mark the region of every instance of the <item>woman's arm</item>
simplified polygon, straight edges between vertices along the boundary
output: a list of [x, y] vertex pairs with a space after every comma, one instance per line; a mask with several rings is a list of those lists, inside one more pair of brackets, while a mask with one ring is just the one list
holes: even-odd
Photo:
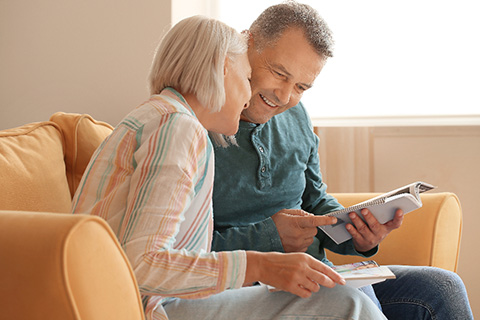
[[[205, 177], [208, 163], [213, 160], [208, 158], [206, 132], [194, 118], [185, 115], [173, 114], [150, 134], [145, 131], [149, 138], [143, 138], [140, 146], [134, 156], [136, 166], [131, 179], [127, 203], [127, 209], [122, 222], [119, 238], [133, 266], [142, 294], [149, 295], [174, 296], [185, 298], [201, 298], [231, 288], [237, 288], [243, 286], [246, 264], [245, 252], [241, 251], [219, 253], [207, 252], [207, 246], [201, 250], [190, 250], [201, 238], [210, 236], [201, 227], [211, 220], [211, 198], [205, 197], [202, 207], [191, 208], [198, 193], [197, 187], [201, 181], [206, 184]], [[194, 217], [188, 216], [195, 208]], [[182, 229], [183, 235], [179, 239], [179, 233]], [[212, 188], [211, 184], [201, 188]]]

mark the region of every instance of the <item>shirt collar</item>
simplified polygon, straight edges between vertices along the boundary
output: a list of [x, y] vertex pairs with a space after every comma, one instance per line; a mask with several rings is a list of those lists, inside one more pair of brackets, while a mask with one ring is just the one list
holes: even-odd
[[178, 91], [171, 87], [165, 87], [160, 93], [161, 95], [165, 95], [173, 98], [183, 105], [182, 106], [190, 112], [194, 117], [198, 119], [195, 113], [186, 100]]

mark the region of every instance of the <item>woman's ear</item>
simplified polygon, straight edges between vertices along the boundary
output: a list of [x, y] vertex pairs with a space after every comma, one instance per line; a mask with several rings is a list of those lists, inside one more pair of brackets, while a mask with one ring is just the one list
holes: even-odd
[[224, 76], [226, 76], [228, 71], [228, 68], [231, 66], [229, 65], [230, 63], [228, 56], [225, 57], [224, 66]]

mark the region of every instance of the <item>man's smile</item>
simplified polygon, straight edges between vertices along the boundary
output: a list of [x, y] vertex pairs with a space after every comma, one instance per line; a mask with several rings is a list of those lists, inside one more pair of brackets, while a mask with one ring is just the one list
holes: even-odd
[[273, 107], [279, 107], [274, 103], [272, 102], [261, 94], [259, 94], [262, 99], [268, 106]]

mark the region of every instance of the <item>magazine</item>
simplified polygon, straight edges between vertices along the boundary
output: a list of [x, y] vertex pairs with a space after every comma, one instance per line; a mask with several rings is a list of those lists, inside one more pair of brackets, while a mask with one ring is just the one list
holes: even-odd
[[387, 279], [394, 279], [395, 276], [391, 270], [386, 266], [379, 266], [375, 261], [371, 260], [370, 261], [356, 262], [356, 263], [334, 266], [333, 269], [341, 275], [346, 281], [346, 285], [356, 288], [381, 282]]
[[347, 208], [326, 214], [326, 216], [333, 216], [337, 218], [337, 223], [332, 225], [319, 226], [337, 245], [352, 238], [350, 234], [346, 229], [345, 225], [352, 222], [349, 217], [349, 213], [356, 212], [362, 220], [364, 216], [360, 213], [362, 209], [367, 208], [377, 219], [382, 224], [383, 224], [393, 219], [395, 213], [398, 209], [402, 209], [405, 214], [421, 207], [422, 203], [420, 197], [420, 193], [436, 188], [429, 184], [422, 182], [415, 182], [381, 195]]

